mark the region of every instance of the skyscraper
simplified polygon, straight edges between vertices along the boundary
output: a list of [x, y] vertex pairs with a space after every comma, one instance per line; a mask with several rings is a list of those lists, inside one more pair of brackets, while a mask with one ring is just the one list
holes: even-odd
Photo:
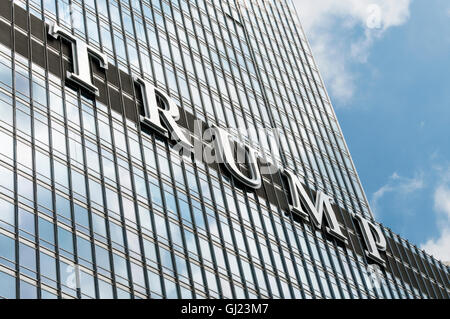
[[0, 296], [7, 298], [450, 298], [449, 268], [374, 220], [330, 101], [291, 0], [189, 0], [3, 0], [0, 5], [0, 212]]

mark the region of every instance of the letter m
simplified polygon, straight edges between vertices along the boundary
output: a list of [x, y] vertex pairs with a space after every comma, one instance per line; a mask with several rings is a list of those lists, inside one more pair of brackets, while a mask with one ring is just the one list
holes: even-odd
[[322, 228], [323, 219], [326, 218], [327, 224], [326, 231], [333, 236], [345, 242], [347, 237], [343, 234], [338, 222], [334, 211], [331, 205], [331, 198], [322, 192], [320, 191], [317, 193], [315, 205], [311, 200], [305, 188], [299, 179], [299, 177], [292, 172], [285, 170], [284, 173], [287, 178], [291, 196], [290, 211], [300, 216], [306, 220], [310, 219], [317, 228]]

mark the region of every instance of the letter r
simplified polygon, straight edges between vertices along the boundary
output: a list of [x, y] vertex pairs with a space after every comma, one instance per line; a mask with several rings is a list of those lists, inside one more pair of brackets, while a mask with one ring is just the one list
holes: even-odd
[[[179, 120], [180, 116], [179, 108], [172, 99], [163, 92], [154, 87], [151, 83], [139, 78], [135, 80], [140, 86], [141, 89], [144, 107], [144, 116], [141, 116], [141, 122], [149, 126], [160, 134], [166, 137], [171, 138], [177, 142], [181, 143], [183, 147], [190, 149], [193, 147], [191, 143], [176, 122]], [[166, 105], [166, 109], [159, 108], [157, 98], [163, 99]]]

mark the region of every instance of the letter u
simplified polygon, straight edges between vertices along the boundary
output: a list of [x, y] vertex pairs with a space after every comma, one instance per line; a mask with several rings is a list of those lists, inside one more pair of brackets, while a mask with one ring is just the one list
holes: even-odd
[[235, 158], [234, 153], [231, 146], [229, 133], [222, 129], [214, 126], [214, 133], [216, 140], [216, 150], [218, 160], [224, 164], [225, 166], [236, 179], [245, 185], [254, 189], [258, 189], [262, 186], [261, 174], [259, 170], [256, 154], [256, 151], [248, 145], [239, 145], [237, 146], [243, 148], [246, 153], [248, 161], [247, 165], [249, 165], [250, 177], [242, 173], [237, 164]]

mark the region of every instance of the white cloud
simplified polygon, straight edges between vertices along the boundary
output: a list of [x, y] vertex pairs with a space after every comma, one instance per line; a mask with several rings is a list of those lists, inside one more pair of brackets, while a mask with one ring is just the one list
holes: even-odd
[[440, 237], [435, 240], [432, 239], [425, 243], [426, 244], [421, 245], [421, 249], [425, 250], [428, 254], [433, 256], [437, 259], [445, 262], [450, 260], [450, 227], [442, 230]]
[[323, 20], [335, 17], [342, 17], [346, 19], [344, 22], [347, 26], [351, 27], [361, 22], [369, 28], [378, 27], [385, 29], [403, 24], [409, 17], [409, 10], [410, 0], [342, 0], [338, 1], [334, 0], [294, 0], [295, 3], [302, 20], [302, 25], [311, 30], [325, 26], [331, 22]]
[[436, 190], [434, 198], [435, 206], [436, 211], [443, 213], [447, 220], [450, 220], [450, 189], [449, 187], [445, 185], [440, 185]]
[[407, 195], [412, 193], [425, 187], [424, 177], [423, 173], [416, 174], [413, 178], [402, 177], [395, 172], [389, 178], [388, 182], [375, 192], [372, 197], [371, 204], [372, 209], [376, 215], [378, 208], [378, 203], [380, 199], [388, 193], [395, 193], [401, 195]]
[[434, 194], [434, 206], [435, 210], [438, 214], [437, 221], [440, 232], [439, 236], [431, 239], [421, 246], [426, 252], [443, 261], [450, 261], [450, 189], [447, 179], [446, 183], [444, 183], [437, 188]]
[[[347, 102], [352, 98], [355, 88], [356, 75], [350, 69], [353, 62], [366, 63], [373, 43], [379, 38], [390, 28], [404, 24], [409, 19], [409, 7], [411, 0], [294, 0], [302, 24], [311, 43], [316, 58], [325, 80], [330, 87], [333, 96], [343, 102]], [[364, 33], [355, 36], [358, 32]]]
[[[434, 218], [436, 221], [438, 232], [429, 236], [427, 240], [419, 246], [429, 254], [440, 260], [450, 262], [450, 166], [446, 163], [445, 165], [433, 166], [431, 170], [426, 173], [427, 180], [431, 180], [430, 176], [440, 176], [432, 179], [436, 181], [431, 185], [427, 185], [433, 190], [433, 208], [428, 211], [430, 218]], [[379, 209], [378, 204], [383, 197], [390, 193], [400, 196], [411, 195], [417, 191], [425, 189], [427, 186], [425, 182], [425, 174], [422, 172], [415, 174], [413, 178], [402, 177], [397, 173], [393, 173], [389, 178], [386, 184], [373, 193], [371, 200], [371, 205], [372, 209], [375, 214], [379, 213]]]

